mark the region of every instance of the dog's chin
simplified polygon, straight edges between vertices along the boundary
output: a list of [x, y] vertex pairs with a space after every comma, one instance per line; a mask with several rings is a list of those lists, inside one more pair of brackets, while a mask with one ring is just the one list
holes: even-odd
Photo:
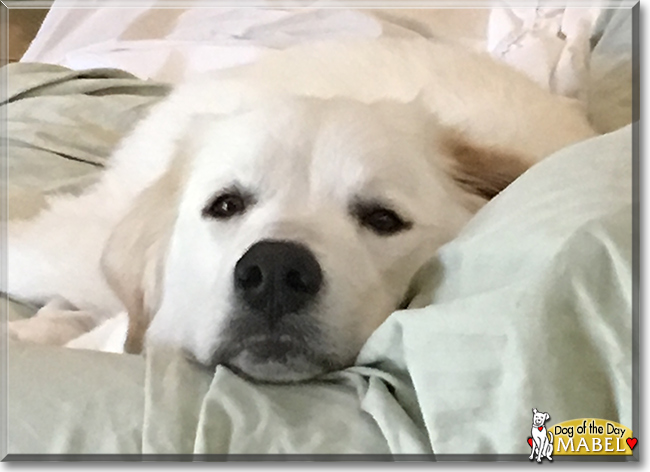
[[319, 356], [316, 352], [294, 343], [267, 337], [258, 336], [245, 339], [237, 343], [237, 349], [225, 349], [215, 359], [215, 364], [224, 364], [239, 375], [253, 381], [269, 383], [292, 383], [306, 381], [337, 368], [323, 356]]
[[245, 350], [225, 364], [240, 375], [256, 382], [273, 383], [293, 383], [306, 381], [318, 376], [327, 370], [303, 356], [297, 356], [285, 359], [278, 359], [274, 358], [262, 359], [255, 354]]

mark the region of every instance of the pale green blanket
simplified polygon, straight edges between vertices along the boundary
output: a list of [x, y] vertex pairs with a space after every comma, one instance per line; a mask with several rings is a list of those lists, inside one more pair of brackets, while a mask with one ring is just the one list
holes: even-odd
[[148, 358], [10, 344], [9, 373], [9, 451], [13, 453], [182, 453], [458, 453], [526, 453], [532, 407], [551, 412], [553, 422], [585, 417], [606, 418], [632, 427], [632, 259], [631, 126], [563, 151], [532, 169], [485, 208], [457, 240], [443, 248], [433, 274], [438, 283], [419, 298], [428, 307], [395, 313], [376, 331], [363, 350], [356, 367], [332, 376], [330, 381], [298, 386], [260, 386], [244, 381], [220, 367], [214, 376], [189, 364], [173, 353], [152, 351]]

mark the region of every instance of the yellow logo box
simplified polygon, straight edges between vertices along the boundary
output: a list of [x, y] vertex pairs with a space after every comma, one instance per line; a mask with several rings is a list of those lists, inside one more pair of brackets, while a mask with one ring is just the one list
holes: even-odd
[[553, 433], [553, 454], [558, 455], [632, 455], [634, 447], [636, 447], [637, 441], [632, 434], [632, 430], [618, 423], [608, 420], [592, 418], [583, 418], [563, 422], [546, 428], [548, 433]]

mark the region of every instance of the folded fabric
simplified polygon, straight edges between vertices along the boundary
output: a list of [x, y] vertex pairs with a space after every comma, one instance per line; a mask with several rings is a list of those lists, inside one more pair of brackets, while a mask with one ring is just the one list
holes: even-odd
[[552, 2], [542, 0], [526, 7], [499, 7], [491, 10], [488, 28], [487, 43], [488, 52], [526, 74], [543, 87], [552, 92], [586, 101], [586, 86], [591, 52], [590, 41], [593, 27], [601, 11], [601, 8], [558, 8], [554, 6], [544, 6]]
[[146, 357], [122, 355], [13, 343], [9, 346], [8, 435], [9, 453], [203, 453], [345, 453], [434, 454], [441, 460], [456, 454], [526, 454], [532, 407], [549, 411], [554, 422], [583, 417], [599, 417], [635, 427], [632, 411], [632, 259], [631, 126], [568, 148], [534, 167], [482, 210], [457, 240], [445, 246], [431, 266], [430, 283], [414, 301], [414, 308], [394, 313], [367, 342], [355, 366], [305, 385], [275, 386], [251, 384], [219, 366], [214, 374], [191, 364], [176, 352], [154, 349]]

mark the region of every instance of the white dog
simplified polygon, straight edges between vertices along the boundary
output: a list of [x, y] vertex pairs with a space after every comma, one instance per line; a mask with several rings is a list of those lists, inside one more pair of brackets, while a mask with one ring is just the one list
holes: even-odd
[[537, 462], [541, 462], [541, 458], [545, 457], [550, 461], [552, 461], [553, 445], [553, 434], [549, 431], [547, 432], [544, 424], [550, 417], [549, 413], [540, 412], [535, 408], [533, 408], [533, 420], [531, 432], [533, 442], [531, 448], [531, 455], [529, 456], [529, 460], [533, 460], [536, 451], [537, 453]]
[[46, 305], [33, 319], [10, 323], [12, 338], [64, 344], [121, 312], [128, 312], [127, 352], [141, 352], [145, 340], [179, 347], [205, 365], [224, 364], [250, 378], [269, 381], [297, 381], [352, 364], [366, 338], [395, 310], [408, 304], [415, 274], [440, 246], [454, 237], [478, 209], [534, 163], [558, 149], [594, 135], [577, 103], [545, 92], [528, 79], [487, 57], [456, 46], [425, 41], [385, 40], [314, 44], [271, 54], [260, 62], [185, 83], [159, 104], [121, 145], [99, 183], [80, 197], [60, 196], [50, 199], [48, 208], [32, 219], [9, 224], [9, 294]]

